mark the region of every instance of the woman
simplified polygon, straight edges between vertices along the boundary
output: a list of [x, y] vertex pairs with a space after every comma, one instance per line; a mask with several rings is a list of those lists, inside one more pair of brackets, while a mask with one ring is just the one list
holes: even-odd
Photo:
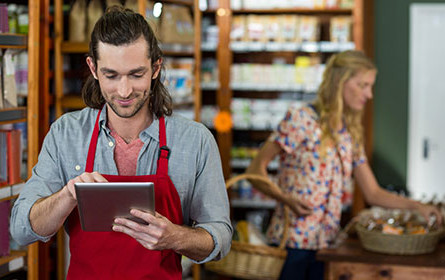
[[[280, 155], [279, 183], [281, 190], [272, 189], [255, 181], [255, 187], [287, 205], [291, 208], [289, 236], [287, 244], [288, 254], [280, 279], [323, 279], [323, 263], [315, 260], [316, 250], [328, 247], [338, 233], [342, 206], [345, 198], [351, 197], [352, 176], [361, 188], [368, 204], [391, 208], [416, 209], [424, 216], [436, 215], [442, 221], [441, 213], [434, 207], [419, 203], [386, 191], [379, 186], [368, 164], [364, 150], [362, 114], [367, 100], [372, 98], [372, 91], [377, 71], [373, 63], [360, 51], [346, 51], [332, 56], [328, 62], [316, 100], [311, 104], [298, 109], [290, 108], [275, 132], [271, 135], [249, 167], [247, 173], [267, 175], [266, 167], [275, 156]], [[279, 204], [272, 218], [268, 233], [272, 242], [278, 244], [283, 232], [283, 205]]]

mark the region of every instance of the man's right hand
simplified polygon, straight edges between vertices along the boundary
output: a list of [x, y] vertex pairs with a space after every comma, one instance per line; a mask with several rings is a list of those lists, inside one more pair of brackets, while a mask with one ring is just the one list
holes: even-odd
[[85, 172], [78, 176], [68, 181], [67, 185], [65, 187], [69, 192], [73, 199], [77, 200], [75, 190], [74, 183], [82, 183], [103, 182], [108, 182], [101, 174], [95, 171], [96, 172], [89, 173]]

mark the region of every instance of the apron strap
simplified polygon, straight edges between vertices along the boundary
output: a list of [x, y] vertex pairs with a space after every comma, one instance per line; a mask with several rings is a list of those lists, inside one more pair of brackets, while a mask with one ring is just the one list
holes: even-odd
[[101, 110], [99, 110], [95, 124], [92, 135], [88, 152], [86, 165], [85, 170], [85, 172], [89, 172], [89, 173], [93, 172], [95, 155], [99, 132], [99, 120], [101, 112]]
[[166, 135], [165, 120], [163, 116], [159, 118], [159, 153], [158, 157], [157, 170], [156, 174], [159, 175], [168, 175], [168, 161], [170, 154], [170, 150], [166, 144]]

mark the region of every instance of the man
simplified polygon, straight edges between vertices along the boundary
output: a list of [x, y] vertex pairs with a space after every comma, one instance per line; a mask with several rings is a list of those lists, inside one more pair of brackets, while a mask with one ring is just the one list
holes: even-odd
[[[39, 158], [32, 175], [14, 206], [11, 219], [11, 233], [20, 244], [28, 244], [38, 240], [48, 241], [64, 223], [70, 238], [70, 251], [71, 255], [68, 279], [181, 279], [180, 255], [184, 255], [199, 263], [221, 258], [229, 252], [232, 230], [229, 218], [229, 206], [217, 147], [212, 134], [202, 125], [171, 114], [171, 98], [160, 81], [162, 69], [162, 54], [152, 30], [142, 16], [127, 9], [113, 7], [106, 12], [96, 24], [91, 36], [90, 51], [87, 61], [91, 73], [81, 93], [88, 108], [64, 115], [54, 123], [45, 139]], [[109, 181], [155, 181], [156, 211], [155, 216], [132, 208], [131, 214], [146, 221], [148, 225], [139, 224], [124, 218], [115, 219], [112, 232], [85, 232], [80, 229], [76, 208], [77, 202], [74, 187], [75, 182], [104, 182]]]

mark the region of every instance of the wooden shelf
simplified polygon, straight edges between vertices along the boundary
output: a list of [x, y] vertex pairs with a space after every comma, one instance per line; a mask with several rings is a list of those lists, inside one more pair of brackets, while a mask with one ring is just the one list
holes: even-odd
[[276, 201], [274, 200], [261, 200], [241, 199], [232, 199], [230, 202], [231, 207], [238, 208], [251, 208], [270, 209], [274, 209], [276, 206]]
[[11, 254], [8, 256], [0, 257], [0, 266], [8, 263], [15, 259], [22, 258], [20, 257], [25, 257], [27, 253], [25, 252], [27, 251], [11, 251]]
[[160, 2], [164, 4], [173, 4], [184, 5], [192, 7], [193, 5], [193, 0], [160, 0], [162, 1], [157, 1], [155, 2]]
[[64, 41], [61, 45], [61, 52], [64, 53], [88, 53], [89, 49], [89, 44], [86, 42], [77, 42]]
[[23, 34], [0, 34], [0, 48], [4, 48], [2, 49], [9, 48], [23, 49], [27, 48], [27, 35]]
[[194, 55], [193, 52], [185, 51], [163, 51], [164, 56], [175, 56], [182, 57], [180, 56], [188, 57], [192, 57]]
[[308, 53], [332, 53], [355, 49], [355, 45], [354, 42], [341, 42], [343, 43], [326, 41], [308, 42], [301, 42], [303, 43], [295, 42], [244, 42], [234, 41], [230, 43], [230, 48], [234, 53], [257, 52], [288, 52], [295, 53], [299, 52]]
[[18, 194], [16, 195], [9, 196], [1, 199], [0, 198], [0, 202], [5, 201], [12, 200], [18, 198]]
[[0, 201], [11, 200], [17, 197], [19, 193], [24, 186], [25, 183], [23, 182], [21, 183], [17, 183], [19, 184], [1, 186], [0, 189]]
[[85, 103], [83, 101], [81, 96], [80, 95], [70, 94], [68, 95], [64, 95], [60, 100], [61, 105], [63, 108], [74, 109], [81, 109], [86, 107]]
[[162, 51], [165, 56], [188, 56], [192, 57], [194, 54], [194, 49], [193, 45], [187, 45], [176, 43], [172, 43], [168, 44], [160, 44], [160, 47]]
[[18, 108], [14, 108], [2, 109], [0, 111], [0, 124], [8, 124], [20, 122], [24, 122], [28, 119], [26, 119], [27, 115], [27, 111], [26, 107], [16, 107]]
[[[89, 44], [85, 42], [76, 42], [64, 41], [61, 45], [61, 51], [62, 53], [71, 54], [75, 53], [84, 54], [89, 52]], [[179, 44], [177, 44], [173, 46], [168, 45], [164, 46], [161, 46], [162, 52], [163, 50], [164, 55], [169, 56], [193, 56], [194, 54], [193, 50], [189, 48], [192, 46], [183, 46]]]
[[207, 14], [212, 14], [216, 13], [217, 10], [215, 9], [209, 9], [202, 11], [202, 13]]
[[344, 15], [342, 14], [348, 15], [352, 14], [352, 10], [350, 9], [322, 9], [300, 8], [275, 8], [273, 9], [250, 9], [232, 10], [233, 15], [234, 14], [336, 14], [334, 15], [340, 14]]

